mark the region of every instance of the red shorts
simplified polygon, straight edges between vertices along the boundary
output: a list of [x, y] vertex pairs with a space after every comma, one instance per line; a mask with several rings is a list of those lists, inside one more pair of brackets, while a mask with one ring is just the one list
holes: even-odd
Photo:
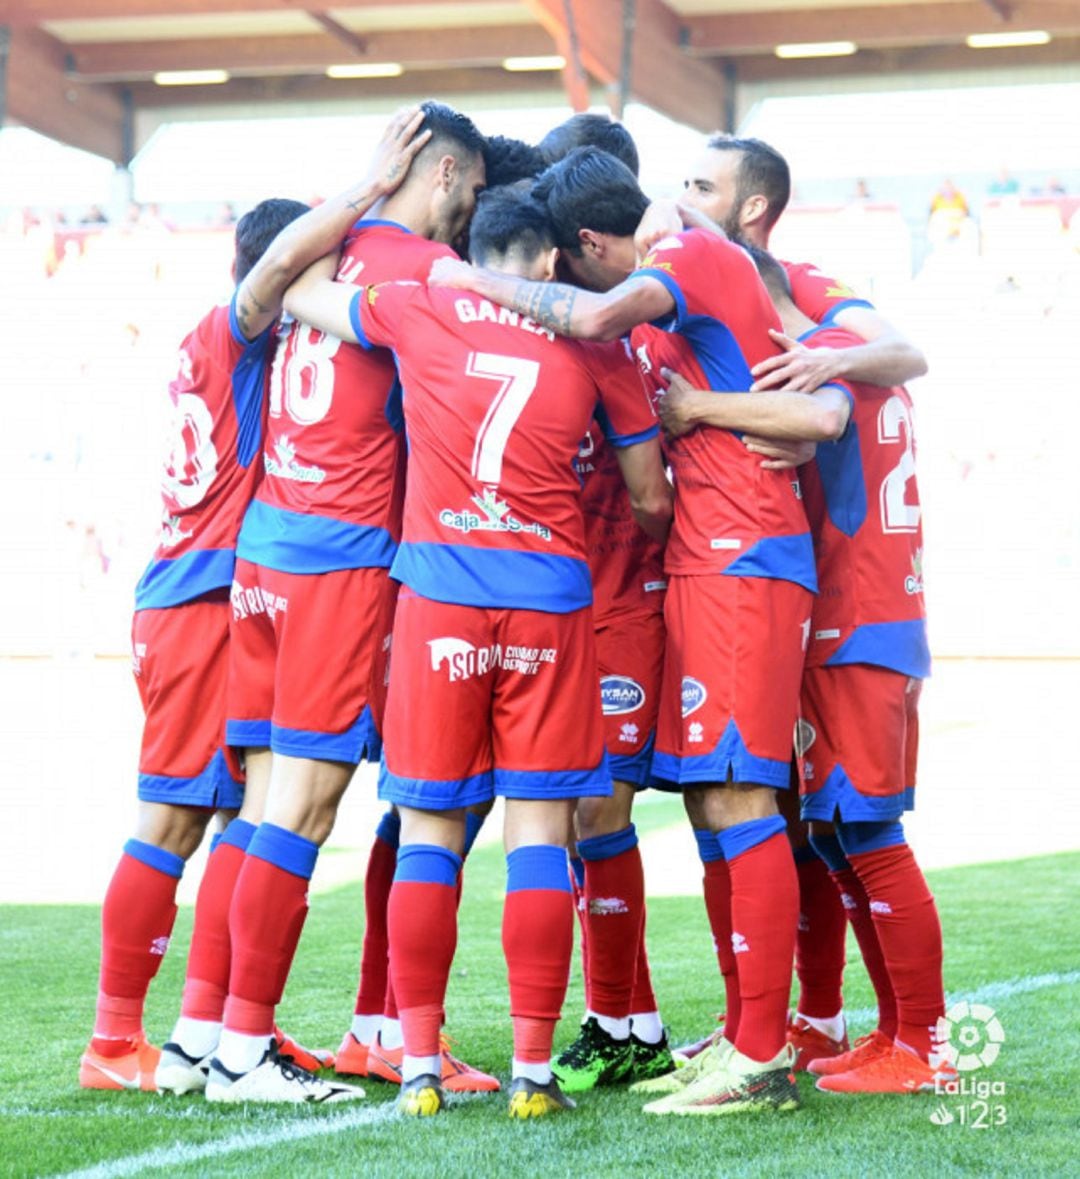
[[665, 628], [662, 613], [612, 618], [595, 632], [606, 746], [613, 779], [641, 787], [648, 785], [654, 744], [664, 656]]
[[789, 787], [793, 740], [812, 597], [805, 588], [786, 580], [719, 575], [670, 576], [665, 608], [667, 641], [652, 778], [662, 785], [688, 786], [733, 781], [782, 788]]
[[200, 807], [237, 808], [242, 800], [243, 774], [235, 754], [225, 745], [225, 710], [229, 633], [229, 604], [223, 592], [217, 600], [205, 598], [174, 607], [137, 611], [132, 626], [133, 669], [145, 716], [139, 763], [139, 798], [145, 801]]
[[385, 759], [379, 787], [380, 798], [418, 809], [447, 810], [489, 800], [496, 794], [523, 799], [553, 799], [612, 794], [604, 745], [591, 610], [587, 608], [565, 614], [447, 604], [426, 599], [402, 587], [393, 630], [393, 663], [385, 725]]
[[228, 692], [228, 741], [232, 746], [265, 747], [289, 756], [357, 764], [365, 755], [370, 762], [379, 759], [380, 743], [375, 714], [380, 709], [396, 587], [383, 568], [348, 569], [318, 574], [301, 574], [279, 571], [238, 559], [232, 589], [231, 659]]
[[806, 668], [802, 688], [802, 714], [797, 735], [803, 819], [858, 821], [884, 821], [894, 819], [913, 807], [918, 741], [918, 703], [923, 681], [889, 669], [863, 664]]

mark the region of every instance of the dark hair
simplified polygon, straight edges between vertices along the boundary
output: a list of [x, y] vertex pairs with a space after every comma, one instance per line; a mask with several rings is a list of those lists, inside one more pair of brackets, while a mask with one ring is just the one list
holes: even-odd
[[309, 211], [309, 206], [298, 201], [279, 198], [271, 198], [261, 202], [249, 211], [237, 222], [234, 233], [235, 247], [235, 281], [239, 285], [258, 261], [280, 231], [293, 221]]
[[751, 257], [766, 288], [773, 300], [782, 300], [793, 301], [792, 289], [788, 275], [784, 267], [769, 251], [741, 239], [735, 238], [734, 243], [742, 247]]
[[484, 155], [487, 187], [494, 188], [536, 178], [547, 166], [547, 161], [537, 148], [515, 138], [503, 136], [492, 136], [487, 139]]
[[636, 177], [639, 173], [639, 157], [634, 141], [625, 127], [605, 114], [580, 113], [572, 116], [546, 134], [538, 146], [548, 163], [556, 163], [577, 147], [595, 147], [607, 152], [622, 161]]
[[707, 145], [711, 150], [736, 151], [740, 153], [736, 182], [736, 209], [740, 208], [746, 199], [759, 194], [765, 197], [768, 206], [765, 218], [765, 230], [771, 229], [786, 207], [790, 197], [791, 185], [789, 166], [783, 156], [769, 145], [755, 138], [742, 138], [720, 134], [710, 138]]
[[446, 105], [432, 100], [426, 100], [420, 105], [425, 114], [417, 133], [427, 130], [432, 132], [431, 139], [422, 151], [427, 152], [436, 144], [445, 145], [449, 142], [456, 145], [472, 155], [483, 155], [486, 141], [470, 118]]
[[579, 147], [547, 169], [538, 179], [532, 194], [546, 205], [554, 227], [556, 244], [574, 254], [580, 254], [579, 231], [584, 228], [621, 237], [633, 235], [649, 203], [629, 168], [613, 155], [595, 147]]
[[471, 261], [483, 266], [491, 256], [504, 257], [510, 252], [516, 250], [526, 259], [530, 260], [554, 245], [554, 232], [546, 207], [528, 193], [513, 185], [495, 189], [489, 189], [480, 194], [470, 228], [469, 249]]

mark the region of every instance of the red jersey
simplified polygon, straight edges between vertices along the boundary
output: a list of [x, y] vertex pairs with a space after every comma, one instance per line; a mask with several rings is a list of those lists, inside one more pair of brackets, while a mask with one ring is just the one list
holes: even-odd
[[[915, 448], [911, 398], [904, 387], [884, 388], [859, 382], [835, 382], [848, 390], [852, 400], [851, 418], [843, 436], [835, 442], [818, 444], [815, 460], [802, 469], [805, 506], [814, 538], [820, 589], [813, 608], [806, 666], [869, 663], [919, 678], [929, 674], [930, 658], [926, 635], [922, 566], [921, 510], [915, 476]], [[850, 347], [860, 342], [859, 337], [834, 327], [820, 327], [800, 338], [809, 347]]]
[[[319, 573], [348, 568], [390, 567], [400, 534], [404, 471], [399, 394], [395, 364], [388, 350], [367, 350], [292, 319], [284, 325], [270, 380], [269, 421], [263, 459], [265, 477], [244, 521], [238, 551], [246, 560], [286, 572]], [[426, 277], [435, 258], [454, 255], [448, 247], [417, 236], [395, 222], [359, 221], [345, 244], [336, 278], [356, 285]]]
[[[672, 441], [667, 450], [676, 488], [675, 519], [666, 550], [665, 567], [668, 573], [773, 577], [793, 581], [811, 590], [815, 588], [812, 547], [797, 480], [791, 472], [763, 470], [760, 457], [747, 451], [736, 432], [709, 427], [698, 429]], [[777, 351], [767, 331], [781, 322], [748, 254], [736, 245], [698, 229], [659, 241], [636, 272], [658, 279], [675, 299], [675, 310], [665, 323], [635, 328], [630, 339], [647, 378], [659, 388], [661, 367], [670, 367], [698, 387], [720, 391], [748, 391], [753, 381], [751, 367]]]
[[232, 582], [238, 531], [255, 486], [265, 418], [267, 368], [273, 337], [272, 325], [251, 342], [245, 339], [235, 319], [235, 300], [214, 308], [182, 342], [177, 375], [168, 388], [174, 409], [173, 442], [165, 462], [161, 487], [163, 518], [160, 542], [136, 589], [136, 609], [161, 608], [182, 604]]
[[390, 574], [427, 598], [464, 605], [569, 612], [587, 606], [592, 600], [575, 458], [594, 413], [605, 415], [612, 444], [629, 445], [657, 436], [659, 424], [624, 344], [587, 345], [561, 338], [529, 318], [462, 291], [393, 282], [358, 293], [352, 304], [352, 323], [361, 341], [394, 348], [401, 374], [409, 454], [402, 542]]
[[580, 449], [576, 466], [582, 481], [581, 505], [584, 514], [585, 544], [594, 593], [593, 617], [597, 629], [615, 617], [663, 613], [665, 582], [663, 569], [664, 548], [644, 532], [633, 515], [627, 489], [615, 454], [600, 423], [593, 422]]
[[791, 263], [786, 261], [781, 263], [784, 267], [791, 285], [793, 302], [809, 318], [820, 324], [824, 324], [845, 308], [853, 306], [872, 308], [872, 303], [859, 297], [853, 290], [837, 279], [828, 276], [809, 263]]

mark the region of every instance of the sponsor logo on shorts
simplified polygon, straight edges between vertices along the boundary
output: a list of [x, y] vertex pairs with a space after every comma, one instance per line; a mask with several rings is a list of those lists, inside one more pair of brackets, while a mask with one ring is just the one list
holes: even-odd
[[815, 641], [836, 639], [840, 637], [841, 632], [839, 628], [829, 628], [813, 632]]
[[620, 731], [619, 740], [623, 742], [632, 744], [636, 742], [640, 731], [638, 726], [630, 721], [622, 725]]
[[153, 939], [149, 948], [149, 954], [156, 956], [163, 956], [166, 954], [170, 940], [169, 936], [160, 936]]
[[516, 518], [505, 501], [500, 501], [494, 488], [485, 488], [481, 495], [472, 495], [471, 500], [479, 510], [479, 514], [467, 508], [460, 511], [445, 508], [440, 511], [438, 519], [442, 526], [467, 534], [476, 531], [485, 531], [532, 534], [545, 541], [551, 541], [551, 531], [547, 526], [534, 522], [524, 522]]
[[132, 655], [132, 671], [134, 676], [141, 676], [142, 668], [142, 661], [145, 657], [147, 652], [147, 644], [143, 643], [134, 643]]
[[905, 578], [904, 585], [905, 592], [909, 595], [922, 594], [924, 589], [923, 578], [923, 551], [920, 546], [912, 556], [912, 573]]
[[886, 915], [892, 915], [893, 911], [890, 904], [886, 901], [870, 901], [869, 906], [871, 914]]
[[738, 932], [733, 931], [731, 935], [732, 951], [736, 954], [750, 951], [750, 946], [745, 936]]
[[238, 621], [260, 614], [266, 614], [273, 622], [278, 612], [286, 613], [288, 604], [287, 598], [273, 593], [259, 586], [246, 587], [234, 580], [231, 588], [230, 597], [234, 619]]
[[320, 484], [326, 479], [326, 472], [316, 465], [304, 466], [295, 460], [296, 450], [287, 437], [283, 437], [274, 443], [274, 456], [264, 452], [264, 467], [267, 475], [303, 483]]
[[668, 586], [667, 580], [655, 580], [653, 581], [646, 581], [643, 586], [644, 592], [648, 593], [666, 590]]
[[704, 730], [703, 725], [697, 722], [693, 722], [688, 727], [688, 741], [691, 743], [702, 743], [704, 736]]
[[462, 681], [498, 668], [526, 675], [535, 675], [543, 665], [557, 662], [558, 650], [554, 648], [539, 648], [494, 644], [478, 647], [467, 641], [456, 637], [442, 637], [428, 641], [432, 670], [438, 672], [445, 664], [450, 683]]
[[625, 900], [619, 897], [594, 897], [588, 901], [588, 914], [598, 916], [627, 914], [629, 910]]
[[634, 680], [628, 677], [616, 675], [602, 676], [600, 683], [603, 715], [620, 715], [630, 713], [641, 708], [647, 699], [644, 688]]
[[681, 685], [681, 715], [685, 717], [695, 712], [705, 703], [708, 694], [705, 685], [693, 677], [684, 676]]
[[812, 746], [816, 739], [816, 730], [811, 723], [800, 717], [795, 724], [793, 742], [796, 755], [802, 757]]
[[713, 550], [737, 550], [741, 548], [743, 542], [738, 538], [711, 538], [709, 547]]

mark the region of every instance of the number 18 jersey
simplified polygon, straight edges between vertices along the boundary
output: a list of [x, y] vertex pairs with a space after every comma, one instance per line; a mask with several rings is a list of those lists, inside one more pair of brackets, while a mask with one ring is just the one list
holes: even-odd
[[591, 604], [592, 596], [575, 459], [595, 411], [612, 445], [625, 446], [656, 437], [659, 428], [645, 389], [623, 344], [587, 345], [561, 338], [527, 317], [462, 291], [391, 282], [359, 292], [352, 304], [353, 326], [360, 340], [394, 349], [401, 374], [409, 457], [402, 541], [390, 573], [426, 598], [465, 605], [567, 613]]

